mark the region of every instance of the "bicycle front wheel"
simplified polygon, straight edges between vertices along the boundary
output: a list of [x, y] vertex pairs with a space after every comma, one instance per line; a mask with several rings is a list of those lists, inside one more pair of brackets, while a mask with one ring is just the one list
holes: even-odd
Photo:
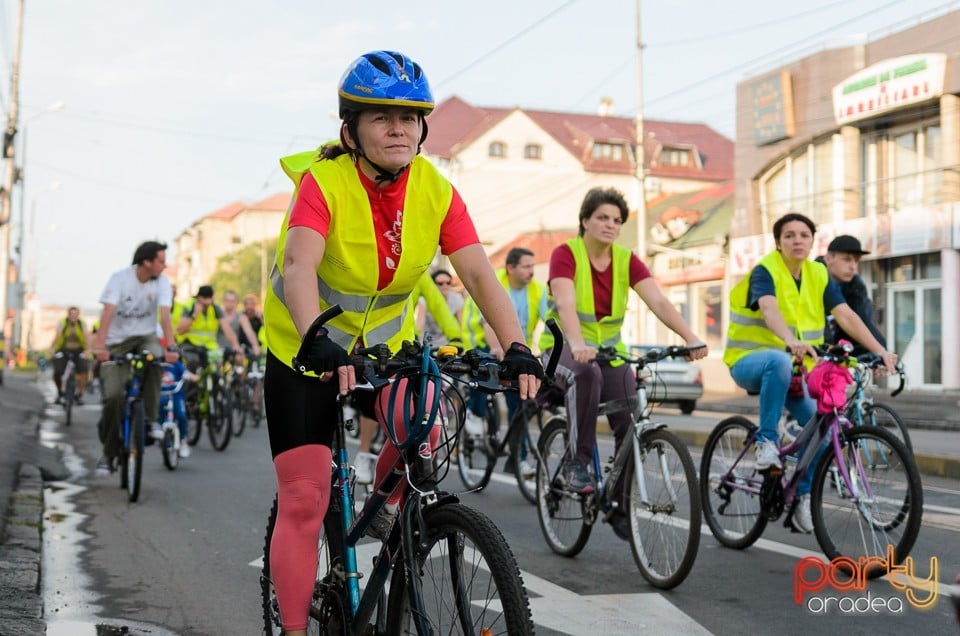
[[217, 451], [224, 451], [230, 441], [232, 432], [232, 416], [231, 398], [228, 391], [220, 387], [216, 387], [210, 397], [209, 416], [207, 422], [208, 433], [211, 444]]
[[863, 423], [872, 426], [879, 426], [892, 433], [901, 441], [909, 452], [913, 452], [911, 439], [907, 426], [895, 410], [888, 406], [874, 403], [865, 408]]
[[704, 517], [712, 533], [722, 545], [736, 549], [743, 549], [753, 544], [762, 534], [767, 524], [767, 519], [761, 512], [759, 494], [764, 478], [755, 468], [754, 445], [755, 425], [742, 416], [732, 416], [721, 421], [710, 434], [703, 450], [700, 473], [700, 499]]
[[690, 453], [682, 441], [669, 431], [661, 429], [645, 434], [640, 441], [640, 472], [638, 476], [633, 460], [627, 463], [623, 475], [627, 500], [624, 508], [628, 513], [631, 531], [631, 546], [635, 562], [646, 580], [658, 589], [673, 589], [686, 578], [693, 566], [699, 546], [701, 515], [696, 473]]
[[459, 429], [457, 451], [457, 468], [463, 485], [470, 490], [478, 490], [483, 488], [489, 483], [497, 458], [491, 446], [495, 442], [495, 438], [490, 436], [485, 432], [472, 434], [466, 425], [462, 425]]
[[[913, 457], [894, 434], [884, 429], [862, 425], [843, 432], [844, 445], [840, 459], [829, 449], [817, 466], [812, 486], [810, 505], [816, 537], [826, 556], [831, 559], [842, 556], [863, 564], [870, 556], [885, 559], [891, 547], [896, 564], [901, 563], [909, 554], [916, 540], [922, 521], [923, 496], [920, 476]], [[886, 565], [878, 565], [865, 572], [870, 579], [887, 573]]]
[[170, 427], [165, 427], [161, 444], [162, 455], [164, 464], [168, 470], [174, 470], [178, 467], [179, 461], [179, 442], [177, 433]]
[[572, 557], [579, 553], [587, 543], [595, 520], [594, 505], [595, 495], [574, 492], [564, 487], [562, 472], [563, 466], [568, 457], [569, 445], [568, 427], [566, 419], [561, 416], [554, 416], [546, 423], [539, 441], [539, 455], [536, 475], [538, 519], [545, 539], [551, 549], [558, 554]]
[[[328, 512], [318, 544], [318, 562], [317, 573], [309, 609], [307, 632], [310, 636], [346, 633], [349, 619], [345, 609], [343, 591], [336, 579], [333, 555], [342, 554], [342, 535], [338, 525], [337, 512]], [[270, 549], [277, 518], [278, 504], [275, 495], [267, 522], [260, 579], [264, 633], [271, 636], [280, 636], [285, 634], [272, 580]], [[339, 504], [331, 499], [331, 508], [339, 511]]]
[[499, 634], [522, 635], [535, 633], [528, 599], [516, 561], [505, 539], [492, 521], [481, 513], [464, 505], [453, 503], [430, 509], [424, 516], [426, 535], [418, 544], [417, 569], [411, 573], [399, 559], [392, 578], [388, 603], [387, 630], [390, 634], [420, 634], [415, 619], [419, 617], [435, 634]]
[[63, 394], [65, 413], [65, 425], [69, 427], [72, 423], [72, 411], [76, 393], [76, 380], [72, 371], [64, 384]]
[[530, 400], [520, 405], [516, 412], [508, 430], [510, 455], [513, 461], [514, 473], [521, 494], [530, 503], [536, 505], [536, 472], [529, 469], [535, 466], [538, 453], [537, 447], [543, 428], [543, 413], [537, 409], [536, 402]]
[[127, 473], [126, 485], [129, 502], [137, 502], [140, 493], [145, 439], [145, 425], [144, 404], [139, 400], [134, 403], [131, 418], [130, 439], [125, 466]]

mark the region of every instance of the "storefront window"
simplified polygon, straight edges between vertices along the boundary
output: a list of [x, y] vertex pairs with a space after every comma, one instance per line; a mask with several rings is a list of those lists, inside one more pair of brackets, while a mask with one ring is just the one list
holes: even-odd
[[766, 180], [763, 187], [763, 204], [768, 219], [776, 219], [790, 210], [790, 184], [787, 173], [786, 164], [781, 164]]
[[941, 307], [941, 292], [939, 288], [923, 290], [923, 329], [924, 361], [923, 378], [924, 384], [940, 384], [942, 381], [941, 376], [942, 358]]
[[694, 312], [692, 328], [697, 335], [704, 339], [711, 351], [721, 351], [723, 347], [722, 320], [723, 310], [722, 297], [722, 286], [718, 283], [697, 286], [694, 291], [696, 302]]
[[943, 199], [942, 193], [943, 187], [943, 140], [941, 130], [937, 124], [923, 129], [924, 152], [923, 157], [923, 203], [928, 204], [940, 203]]
[[893, 141], [893, 172], [895, 176], [892, 182], [894, 203], [896, 210], [902, 210], [920, 203], [918, 186], [919, 160], [917, 149], [917, 134], [914, 130], [896, 136]]

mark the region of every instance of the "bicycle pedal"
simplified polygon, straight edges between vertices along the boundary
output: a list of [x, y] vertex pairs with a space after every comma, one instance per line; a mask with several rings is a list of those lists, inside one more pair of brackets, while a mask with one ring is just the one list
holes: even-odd
[[766, 478], [778, 478], [783, 476], [784, 472], [783, 468], [779, 467], [772, 466], [761, 470], [757, 471]]

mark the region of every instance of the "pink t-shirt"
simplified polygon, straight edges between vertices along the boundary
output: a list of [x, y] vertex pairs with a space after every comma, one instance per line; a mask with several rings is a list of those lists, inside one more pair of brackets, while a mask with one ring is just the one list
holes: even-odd
[[[595, 315], [598, 320], [611, 314], [612, 301], [613, 271], [612, 265], [602, 272], [597, 271], [591, 263], [591, 275], [594, 294]], [[575, 281], [576, 264], [573, 253], [569, 245], [563, 244], [554, 249], [551, 255], [549, 270], [549, 281], [558, 278], [566, 278]], [[629, 284], [631, 288], [651, 275], [648, 269], [635, 254], [631, 253], [630, 264], [630, 280]]]
[[[377, 289], [384, 289], [392, 280], [401, 252], [402, 217], [409, 171], [405, 170], [395, 182], [383, 188], [379, 188], [357, 168], [360, 180], [367, 192], [373, 214], [374, 227], [377, 235], [379, 276]], [[306, 227], [316, 231], [327, 239], [330, 222], [330, 212], [323, 193], [311, 174], [307, 173], [303, 178], [290, 217], [288, 227]], [[454, 188], [451, 202], [440, 228], [439, 246], [443, 255], [448, 255], [466, 246], [479, 243], [478, 235], [459, 193]]]

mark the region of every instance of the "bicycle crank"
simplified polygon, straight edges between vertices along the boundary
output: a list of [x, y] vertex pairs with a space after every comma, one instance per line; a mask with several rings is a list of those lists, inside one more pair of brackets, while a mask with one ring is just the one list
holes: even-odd
[[764, 471], [759, 471], [765, 476], [760, 491], [760, 500], [761, 510], [765, 517], [770, 521], [775, 521], [781, 516], [784, 507], [782, 477], [783, 475], [783, 470], [779, 468], [771, 468]]

